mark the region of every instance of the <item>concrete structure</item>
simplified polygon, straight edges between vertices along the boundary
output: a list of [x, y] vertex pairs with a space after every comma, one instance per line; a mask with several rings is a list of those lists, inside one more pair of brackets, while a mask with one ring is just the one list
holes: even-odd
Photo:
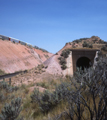
[[77, 67], [81, 67], [82, 69], [86, 68], [90, 68], [88, 67], [93, 66], [94, 62], [94, 59], [97, 54], [96, 53], [100, 50], [96, 49], [86, 49], [82, 48], [84, 49], [72, 49], [70, 53], [68, 59], [67, 57], [67, 62], [66, 66], [67, 64], [67, 68], [68, 69], [64, 70], [64, 75], [68, 75], [66, 74], [71, 75], [73, 75], [76, 70]]

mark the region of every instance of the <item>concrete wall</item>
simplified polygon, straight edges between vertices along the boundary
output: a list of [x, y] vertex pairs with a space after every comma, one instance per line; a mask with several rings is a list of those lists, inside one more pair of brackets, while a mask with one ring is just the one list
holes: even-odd
[[67, 68], [68, 69], [64, 70], [64, 75], [73, 75], [76, 70], [76, 64], [78, 59], [82, 57], [87, 57], [91, 62], [93, 66], [95, 55], [96, 55], [96, 51], [97, 51], [99, 50], [89, 49], [74, 49], [76, 50], [72, 50], [69, 55], [67, 59], [67, 65], [66, 63], [67, 67]]
[[73, 68], [72, 55], [72, 51], [71, 51], [67, 59], [67, 65], [66, 63], [67, 68], [68, 69], [64, 70], [64, 76], [67, 75], [72, 75], [73, 77]]

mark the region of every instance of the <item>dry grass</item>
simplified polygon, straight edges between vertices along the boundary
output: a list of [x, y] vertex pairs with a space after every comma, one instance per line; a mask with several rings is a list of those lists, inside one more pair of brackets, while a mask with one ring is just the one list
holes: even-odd
[[[12, 98], [13, 99], [17, 97], [21, 97], [22, 99], [22, 106], [21, 104], [22, 110], [20, 114], [19, 117], [22, 116], [24, 117], [24, 120], [49, 120], [47, 119], [52, 118], [60, 114], [65, 111], [68, 111], [68, 103], [67, 101], [63, 101], [61, 102], [52, 109], [47, 113], [43, 113], [40, 109], [38, 104], [36, 103], [31, 103], [31, 99], [30, 97], [32, 93], [29, 89], [33, 86], [37, 85], [43, 87], [52, 92], [55, 88], [55, 86], [60, 84], [62, 81], [66, 81], [68, 83], [69, 81], [70, 83], [69, 78], [68, 76], [67, 78], [62, 80], [63, 79], [49, 80], [44, 80], [40, 82], [34, 84], [32, 83], [28, 85], [22, 84], [17, 91], [16, 91], [12, 93], [5, 93], [5, 91], [0, 91], [3, 92], [4, 92], [5, 96], [11, 95], [11, 99], [9, 99], [6, 100], [2, 102], [0, 102], [0, 112], [1, 110], [4, 106], [5, 103], [10, 103], [10, 102]], [[84, 107], [81, 105], [81, 108], [84, 108], [83, 116], [85, 117], [83, 118], [88, 120], [88, 119], [90, 115], [90, 114], [87, 109], [88, 108]], [[93, 107], [93, 102], [90, 95], [87, 96], [88, 93], [85, 93], [84, 96], [86, 99], [90, 99], [90, 101], [88, 103], [91, 107], [92, 109]], [[62, 115], [61, 119], [58, 120], [70, 120], [66, 115]], [[100, 99], [96, 99], [96, 104], [99, 100]], [[73, 85], [72, 88], [73, 89], [75, 90], [75, 88]], [[74, 119], [76, 119], [76, 116], [74, 116]]]
[[[45, 120], [54, 113], [54, 114], [59, 113], [60, 113], [60, 112], [59, 108], [60, 109], [63, 107], [59, 107], [59, 106], [63, 106], [63, 104], [59, 105], [58, 106], [58, 110], [59, 111], [55, 112], [57, 109], [53, 109], [53, 113], [52, 110], [49, 114], [45, 114], [40, 111], [38, 104], [32, 103], [31, 104], [31, 99], [30, 97], [32, 93], [29, 90], [31, 87], [36, 85], [37, 83], [33, 84], [35, 83], [31, 83], [28, 85], [22, 84], [21, 87], [20, 85], [18, 90], [11, 93], [6, 93], [5, 90], [0, 91], [1, 92], [5, 94], [5, 96], [9, 96], [12, 98], [10, 99], [8, 99], [2, 102], [0, 102], [0, 112], [4, 106], [5, 103], [10, 103], [12, 99], [17, 98], [17, 97], [21, 97], [22, 99], [22, 106], [21, 104], [22, 110], [19, 116], [19, 117], [22, 116], [24, 117], [24, 120], [43, 120], [43, 119]], [[39, 81], [38, 85], [39, 85], [51, 91], [53, 91], [53, 89], [54, 89], [56, 88], [54, 87], [60, 83], [59, 81], [61, 80], [53, 80], [47, 81], [45, 80], [40, 83]]]

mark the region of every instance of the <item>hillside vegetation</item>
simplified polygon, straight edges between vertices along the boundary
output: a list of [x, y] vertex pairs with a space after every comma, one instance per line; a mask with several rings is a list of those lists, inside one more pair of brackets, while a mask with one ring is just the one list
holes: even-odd
[[61, 49], [64, 50], [66, 48], [73, 48], [77, 49], [80, 48], [78, 49], [82, 48], [80, 49], [85, 48], [89, 48], [93, 49], [91, 48], [96, 49], [100, 49], [104, 51], [105, 51], [107, 50], [103, 47], [107, 47], [107, 42], [101, 39], [97, 36], [93, 36], [90, 38], [82, 38], [71, 41], [73, 42], [66, 43], [66, 45]]
[[67, 75], [65, 79], [61, 79], [53, 80], [49, 82], [45, 81], [37, 84], [45, 88], [45, 92], [41, 92], [37, 89], [36, 89], [32, 92], [29, 91], [29, 87], [34, 86], [34, 83], [27, 85], [22, 84], [22, 85], [18, 87], [12, 86], [10, 81], [9, 84], [4, 81], [0, 82], [0, 107], [1, 111], [0, 118], [2, 120], [32, 120], [77, 120], [75, 119], [82, 120], [106, 120], [107, 116], [107, 58], [103, 58], [100, 58], [97, 65], [95, 69], [91, 68], [87, 69], [83, 71], [79, 68], [78, 70], [72, 78], [68, 76]]

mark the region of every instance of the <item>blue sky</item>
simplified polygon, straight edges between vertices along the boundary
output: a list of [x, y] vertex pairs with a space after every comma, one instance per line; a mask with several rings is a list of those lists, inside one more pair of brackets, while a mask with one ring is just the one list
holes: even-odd
[[107, 0], [0, 0], [0, 34], [16, 38], [31, 44], [45, 49], [52, 53], [56, 53], [58, 51], [64, 46], [66, 42], [70, 42], [76, 39], [94, 36], [92, 35], [98, 36], [102, 39], [106, 41], [107, 41]]

